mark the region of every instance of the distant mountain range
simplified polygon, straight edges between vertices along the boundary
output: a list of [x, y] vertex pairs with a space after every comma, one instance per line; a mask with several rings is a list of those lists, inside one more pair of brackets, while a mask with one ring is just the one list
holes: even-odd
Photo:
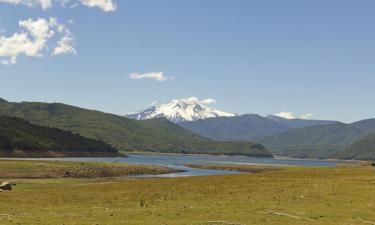
[[299, 119], [298, 118], [292, 119], [288, 119], [278, 116], [272, 115], [265, 117], [274, 121], [280, 125], [282, 125], [290, 129], [291, 128], [303, 128], [318, 125], [325, 125], [337, 123], [339, 121], [323, 120], [319, 120]]
[[211, 99], [206, 99], [201, 101], [195, 97], [185, 99], [176, 99], [164, 104], [153, 106], [134, 114], [125, 115], [126, 117], [139, 120], [144, 120], [158, 118], [166, 118], [171, 121], [177, 123], [187, 121], [193, 121], [205, 119], [209, 118], [222, 117], [228, 117], [235, 116], [235, 114], [231, 113], [224, 112], [207, 106], [215, 101]]
[[[342, 123], [338, 121], [322, 120], [294, 119], [289, 119], [274, 115], [270, 115], [265, 117], [255, 114], [237, 115], [233, 113], [224, 113], [218, 110], [207, 107], [199, 103], [199, 100], [195, 98], [190, 99], [174, 100], [168, 103], [153, 107], [139, 113], [127, 116], [140, 120], [144, 120], [150, 118], [155, 118], [164, 117], [177, 124], [194, 133], [204, 137], [219, 141], [255, 141], [259, 142], [271, 150], [272, 154], [291, 157], [304, 158], [335, 158], [339, 157], [348, 158], [362, 158], [375, 159], [375, 146], [370, 146], [373, 137], [367, 135], [375, 134], [375, 119], [364, 120], [350, 124]], [[361, 156], [355, 153], [364, 152]]]
[[335, 123], [338, 121], [311, 120], [301, 119], [286, 119], [278, 116], [272, 115], [265, 117], [254, 114], [238, 115], [221, 111], [208, 106], [213, 100], [207, 99], [201, 101], [194, 97], [184, 99], [176, 99], [164, 104], [154, 106], [135, 114], [127, 114], [126, 117], [138, 120], [145, 120], [157, 118], [165, 118], [181, 126], [190, 131], [205, 137], [220, 141], [247, 141], [258, 140], [269, 136], [287, 131], [296, 128], [303, 128], [316, 125], [323, 125]]
[[[308, 127], [294, 129], [261, 139], [260, 142], [273, 151], [275, 154], [293, 157], [327, 158], [333, 158], [337, 156], [341, 156], [340, 151], [357, 142], [360, 141], [370, 135], [375, 133], [375, 119], [370, 119], [348, 124], [340, 123], [338, 122], [333, 124], [319, 125]], [[371, 146], [374, 158], [375, 158], [375, 146]]]
[[289, 129], [287, 126], [278, 123], [273, 120], [258, 115], [252, 114], [239, 116], [229, 117], [223, 117], [211, 118], [202, 120], [178, 123], [183, 127], [190, 131], [198, 134], [202, 136], [210, 138], [216, 140], [253, 140], [279, 133], [283, 132]]
[[[375, 119], [368, 119], [349, 124], [342, 123], [337, 121], [294, 119], [286, 119], [272, 115], [265, 117], [252, 114], [239, 116], [211, 118], [202, 120], [178, 123], [184, 128], [205, 137], [211, 138], [215, 140], [235, 140], [248, 141], [250, 140], [259, 142], [276, 155], [299, 158], [338, 158], [336, 157], [364, 159], [365, 155], [368, 159], [375, 159], [375, 145], [369, 145], [373, 142], [364, 140], [368, 135], [375, 134]], [[361, 156], [354, 154], [357, 152], [367, 152]], [[346, 154], [340, 153], [346, 150]]]
[[286, 119], [272, 115], [272, 116], [263, 117], [255, 114], [249, 114], [247, 115], [228, 117], [220, 117], [188, 122], [178, 123], [183, 127], [193, 132], [203, 136], [217, 140], [243, 140], [241, 141], [257, 140], [276, 134], [281, 133], [296, 128], [302, 128], [317, 125], [337, 123], [334, 121], [311, 120], [295, 119]]
[[174, 153], [194, 153], [242, 155], [268, 157], [272, 157], [272, 154], [261, 145], [254, 142], [244, 142], [236, 141], [232, 142], [216, 141], [195, 134], [163, 118], [139, 121], [111, 114], [76, 107], [58, 103], [48, 103], [32, 102], [12, 103], [0, 98], [0, 115], [10, 116], [23, 118], [33, 124], [43, 126], [56, 128], [72, 132], [85, 137], [103, 141], [107, 143], [121, 151], [144, 151]]

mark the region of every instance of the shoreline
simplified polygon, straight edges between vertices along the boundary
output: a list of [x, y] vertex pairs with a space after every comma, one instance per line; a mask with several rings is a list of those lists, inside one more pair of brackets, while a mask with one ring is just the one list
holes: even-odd
[[130, 155], [163, 156], [196, 156], [219, 157], [217, 158], [224, 157], [249, 158], [262, 159], [288, 160], [303, 161], [321, 161], [338, 162], [342, 162], [342, 164], [356, 164], [371, 163], [371, 160], [340, 159], [336, 159], [328, 158], [330, 159], [307, 158], [295, 158], [283, 156], [279, 156], [275, 155], [272, 158], [268, 157], [263, 157], [240, 155], [212, 154], [198, 153], [175, 153], [153, 152], [142, 152], [138, 151], [132, 152], [124, 151], [120, 151], [116, 154], [108, 153], [101, 153], [95, 154], [88, 152], [83, 152], [76, 154], [65, 154], [66, 152], [57, 153], [52, 151], [50, 152], [43, 152], [43, 154], [37, 154], [39, 153], [29, 155], [19, 154], [12, 154], [8, 155], [0, 154], [0, 160], [10, 159], [11, 160], [23, 159], [27, 160], [30, 159], [34, 160], [41, 159], [49, 159], [58, 158], [62, 159], [67, 158], [122, 158], [131, 157]]
[[362, 160], [348, 159], [350, 160], [342, 159], [334, 159], [330, 158], [328, 159], [308, 158], [295, 158], [275, 155], [273, 158], [263, 157], [248, 156], [242, 155], [226, 155], [222, 154], [218, 155], [214, 154], [207, 154], [187, 153], [168, 153], [148, 152], [123, 152], [125, 151], [121, 152], [125, 154], [129, 157], [132, 157], [128, 155], [158, 155], [185, 156], [200, 156], [221, 157], [234, 157], [249, 158], [270, 159], [282, 160], [286, 160], [315, 161], [325, 161], [338, 162], [359, 163], [367, 163], [372, 161], [370, 160]]
[[259, 158], [270, 159], [274, 158], [274, 156], [270, 157], [258, 156], [240, 155], [224, 154], [217, 154], [199, 153], [177, 153], [169, 152], [171, 153], [165, 152], [148, 152], [150, 151], [145, 152], [133, 151], [135, 152], [121, 151], [120, 152], [125, 154], [128, 155], [132, 154], [135, 155], [178, 155], [197, 156], [211, 156], [226, 157], [224, 156], [233, 157], [244, 157]]
[[40, 159], [47, 158], [68, 158], [72, 157], [93, 158], [99, 158], [104, 157], [102, 158], [115, 157], [127, 157], [127, 155], [121, 152], [96, 152], [82, 151], [78, 152], [60, 151], [38, 151], [34, 152], [16, 151], [6, 151], [4, 152], [0, 152], [0, 158], [42, 158]]
[[108, 162], [84, 162], [62, 161], [34, 160], [4, 159], [0, 159], [0, 179], [43, 179], [52, 178], [56, 179], [75, 178], [115, 178], [128, 177], [136, 175], [168, 174], [171, 173], [184, 172], [180, 170], [164, 166], [137, 164], [114, 163]]

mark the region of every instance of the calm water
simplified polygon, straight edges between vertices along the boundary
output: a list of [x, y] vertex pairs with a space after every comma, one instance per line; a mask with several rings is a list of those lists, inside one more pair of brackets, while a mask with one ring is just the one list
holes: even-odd
[[219, 170], [197, 169], [187, 167], [183, 164], [230, 164], [251, 165], [255, 164], [274, 165], [297, 166], [331, 167], [337, 165], [341, 161], [313, 160], [283, 159], [257, 158], [253, 157], [231, 156], [219, 156], [197, 155], [156, 155], [130, 154], [129, 157], [117, 158], [62, 158], [44, 159], [48, 160], [83, 161], [104, 162], [113, 162], [135, 164], [155, 165], [168, 167], [183, 170], [187, 172], [158, 175], [145, 175], [141, 177], [170, 177], [193, 176], [215, 175], [224, 174], [238, 174], [241, 172]]

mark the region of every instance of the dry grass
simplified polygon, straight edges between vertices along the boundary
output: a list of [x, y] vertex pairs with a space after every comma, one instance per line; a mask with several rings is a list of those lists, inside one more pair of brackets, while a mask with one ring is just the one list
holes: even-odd
[[140, 165], [131, 165], [116, 163], [107, 163], [85, 162], [74, 162], [52, 161], [34, 161], [12, 160], [0, 160], [0, 179], [7, 179], [11, 178], [15, 179], [60, 178], [87, 178], [110, 177], [114, 177], [147, 174], [161, 174], [175, 172], [176, 170], [164, 167]]
[[54, 179], [10, 180], [18, 184], [13, 192], [0, 192], [0, 224], [87, 224], [166, 225], [247, 225], [251, 224], [302, 225], [313, 225], [317, 224], [328, 225], [358, 225], [375, 224], [375, 168], [367, 166], [327, 168], [286, 168], [265, 173], [200, 177], [190, 177], [170, 179], [160, 179], [154, 178], [118, 180], [78, 179]]

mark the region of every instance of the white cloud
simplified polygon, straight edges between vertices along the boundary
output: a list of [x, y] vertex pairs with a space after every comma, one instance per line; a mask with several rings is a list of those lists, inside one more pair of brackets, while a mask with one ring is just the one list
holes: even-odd
[[149, 79], [159, 81], [159, 82], [163, 82], [168, 80], [172, 80], [175, 78], [173, 77], [166, 77], [164, 74], [164, 72], [151, 72], [147, 73], [133, 73], [129, 75], [129, 78], [132, 79], [138, 80], [145, 79]]
[[292, 112], [287, 112], [283, 111], [285, 112], [281, 112], [273, 115], [287, 119], [295, 119], [295, 117]]
[[106, 12], [115, 11], [117, 7], [115, 2], [113, 1], [115, 0], [0, 0], [0, 3], [6, 3], [16, 5], [24, 5], [30, 7], [40, 7], [44, 10], [50, 9], [54, 4], [55, 3], [59, 3], [59, 5], [63, 7], [67, 7], [69, 6], [71, 8], [76, 6], [78, 1], [79, 2], [83, 5], [89, 7], [97, 7], [101, 9]]
[[76, 54], [76, 51], [74, 47], [74, 38], [71, 32], [70, 31], [66, 26], [59, 24], [57, 27], [59, 32], [63, 34], [62, 38], [58, 41], [56, 46], [53, 51], [52, 55], [69, 54]]
[[0, 3], [7, 3], [15, 5], [24, 5], [30, 7], [40, 7], [44, 9], [45, 10], [51, 8], [53, 3], [52, 4], [52, 0], [0, 0]]
[[115, 11], [117, 7], [115, 3], [111, 0], [80, 0], [83, 5], [90, 7], [96, 7], [100, 8], [104, 11], [106, 12]]
[[207, 98], [209, 99], [205, 99], [199, 102], [204, 105], [215, 104], [216, 102], [217, 101], [211, 98]]
[[313, 115], [312, 113], [302, 114], [304, 115], [299, 115], [299, 116], [294, 114], [293, 112], [284, 111], [276, 114], [273, 115], [277, 116], [287, 119], [310, 119]]
[[312, 119], [310, 118], [314, 115], [312, 113], [309, 113], [301, 115], [298, 117], [301, 119]]
[[[20, 21], [19, 22], [20, 31], [15, 33], [12, 35], [7, 37], [2, 35], [0, 37], [0, 63], [4, 65], [9, 65], [16, 64], [18, 55], [23, 55], [31, 57], [42, 57], [44, 52], [49, 50], [51, 46], [53, 50], [51, 54], [55, 55], [62, 54], [75, 53], [75, 50], [73, 46], [73, 36], [65, 25], [58, 23], [57, 18], [44, 19], [40, 18], [38, 19], [31, 19]], [[55, 35], [59, 35], [59, 39], [55, 45], [50, 46], [49, 42]]]
[[201, 100], [199, 98], [195, 97], [188, 97], [190, 98], [182, 99], [176, 99], [171, 101], [180, 102], [184, 102], [190, 104], [199, 104], [207, 106], [211, 104], [215, 104], [216, 102], [216, 100], [211, 98], [209, 98]]

